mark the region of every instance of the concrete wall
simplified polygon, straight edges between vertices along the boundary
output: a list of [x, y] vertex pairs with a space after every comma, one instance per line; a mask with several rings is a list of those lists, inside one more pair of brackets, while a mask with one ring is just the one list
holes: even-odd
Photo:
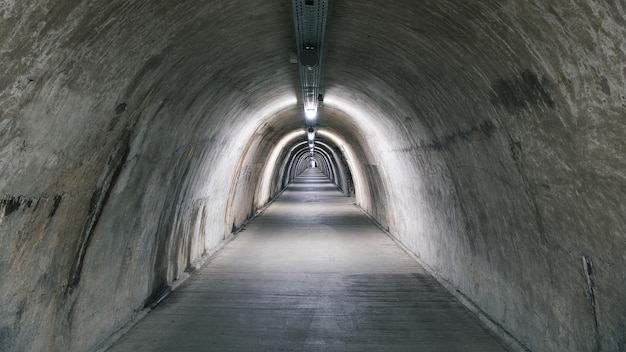
[[[250, 4], [246, 1], [199, 3], [192, 1], [164, 1], [149, 3], [74, 1], [56, 2], [24, 1], [0, 4], [0, 59], [4, 67], [0, 95], [0, 243], [0, 351], [87, 351], [103, 341], [184, 273], [203, 253], [211, 250], [231, 232], [232, 225], [225, 222], [231, 183], [245, 146], [264, 120], [295, 101], [293, 66], [283, 65], [292, 43], [273, 40], [291, 35], [290, 9], [276, 2], [260, 3], [250, 12], [240, 10]], [[230, 209], [235, 217], [247, 216], [250, 206], [243, 203]], [[253, 31], [252, 24], [264, 27], [264, 32]]]
[[[433, 2], [336, 0], [331, 11], [324, 71], [325, 103], [318, 127], [336, 134], [322, 136], [341, 152], [353, 180], [358, 204], [447, 281], [532, 351], [620, 351], [626, 349], [626, 174], [626, 86], [626, 11], [621, 2], [561, 1], [441, 1]], [[86, 351], [93, 348], [163, 293], [280, 189], [279, 175], [266, 187], [262, 173], [277, 142], [302, 125], [297, 68], [287, 60], [294, 44], [288, 1], [158, 1], [153, 3], [26, 0], [0, 3], [0, 59], [4, 70], [0, 87], [0, 350]]]
[[372, 142], [378, 166], [387, 180], [393, 211], [389, 218], [391, 232], [437, 272], [532, 351], [620, 351], [626, 349], [626, 266], [625, 247], [626, 143], [625, 96], [626, 20], [622, 2], [553, 1], [497, 2], [403, 2], [402, 12], [383, 1], [359, 2], [337, 1], [328, 33], [328, 68], [325, 72], [327, 104], [353, 112], [366, 127], [363, 139]]

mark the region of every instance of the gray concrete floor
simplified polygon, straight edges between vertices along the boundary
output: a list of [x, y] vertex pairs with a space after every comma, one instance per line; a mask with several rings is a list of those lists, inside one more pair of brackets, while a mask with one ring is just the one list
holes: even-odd
[[316, 170], [307, 170], [261, 215], [159, 306], [117, 342], [109, 351], [428, 351], [506, 351], [502, 343], [483, 328], [477, 319], [408, 255], [374, 225], [352, 204], [353, 199], [344, 197]]

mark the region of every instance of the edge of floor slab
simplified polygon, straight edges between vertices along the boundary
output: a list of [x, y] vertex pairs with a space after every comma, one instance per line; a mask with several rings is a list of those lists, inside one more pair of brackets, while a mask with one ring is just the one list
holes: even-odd
[[256, 211], [253, 216], [247, 219], [238, 227], [232, 233], [232, 235], [236, 235], [243, 231], [248, 224], [252, 221], [258, 217], [263, 214], [263, 213], [270, 205], [274, 203], [276, 199], [285, 192], [290, 183], [287, 186], [280, 191], [273, 197], [263, 206]]
[[375, 225], [386, 235], [391, 239], [430, 274], [448, 291], [460, 301], [466, 308], [477, 316], [485, 328], [501, 340], [505, 347], [513, 352], [533, 352], [488, 315], [469, 298], [444, 278], [389, 232], [389, 230], [381, 224], [366, 211], [356, 203], [352, 204], [358, 209]]
[[191, 264], [193, 268], [190, 272], [185, 272], [167, 288], [163, 292], [155, 301], [150, 303], [143, 309], [136, 314], [128, 321], [117, 330], [110, 335], [102, 342], [96, 345], [94, 352], [105, 352], [111, 347], [161, 303], [168, 298], [171, 293], [175, 290], [197, 271], [207, 265], [224, 246], [236, 238], [236, 235], [245, 229], [246, 225], [261, 215], [287, 188], [286, 186], [273, 197], [251, 217], [245, 221], [225, 238], [216, 246]]
[[[105, 352], [110, 348], [128, 332], [152, 311], [157, 308], [159, 304], [166, 300], [172, 292], [173, 292], [196, 272], [201, 268], [208, 264], [223, 247], [235, 239], [235, 233], [231, 233], [226, 237], [212, 249], [192, 263], [192, 270], [185, 272], [176, 280], [172, 282], [155, 301], [146, 305], [146, 307], [134, 315], [123, 325], [95, 347], [94, 352]], [[256, 214], [253, 218], [257, 216]]]

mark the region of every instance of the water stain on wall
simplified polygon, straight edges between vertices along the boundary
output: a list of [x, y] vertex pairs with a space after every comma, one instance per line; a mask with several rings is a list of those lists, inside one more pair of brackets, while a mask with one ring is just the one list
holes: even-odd
[[511, 113], [529, 108], [533, 106], [546, 106], [549, 108], [554, 108], [555, 104], [553, 99], [549, 92], [549, 81], [545, 78], [539, 79], [535, 73], [529, 70], [524, 70], [519, 77], [508, 79], [500, 79], [493, 82], [491, 87], [492, 93], [491, 101], [494, 106], [502, 106], [507, 109]]

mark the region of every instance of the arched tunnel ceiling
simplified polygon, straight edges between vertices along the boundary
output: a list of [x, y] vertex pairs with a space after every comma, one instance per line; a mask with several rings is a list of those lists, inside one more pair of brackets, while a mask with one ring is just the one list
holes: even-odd
[[[626, 93], [626, 11], [622, 2], [566, 1], [430, 1], [332, 0], [326, 36], [319, 129], [350, 165], [359, 206], [443, 280], [531, 351], [589, 350], [618, 351], [626, 347], [625, 248]], [[100, 344], [175, 281], [204, 254], [210, 253], [281, 189], [280, 177], [263, 187], [261, 179], [270, 155], [283, 137], [304, 127], [297, 65], [288, 63], [295, 44], [289, 1], [154, 1], [149, 3], [86, 0], [56, 1], [25, 0], [0, 2], [0, 194], [0, 350], [88, 350]], [[276, 160], [284, 160], [295, 139], [276, 152]]]

